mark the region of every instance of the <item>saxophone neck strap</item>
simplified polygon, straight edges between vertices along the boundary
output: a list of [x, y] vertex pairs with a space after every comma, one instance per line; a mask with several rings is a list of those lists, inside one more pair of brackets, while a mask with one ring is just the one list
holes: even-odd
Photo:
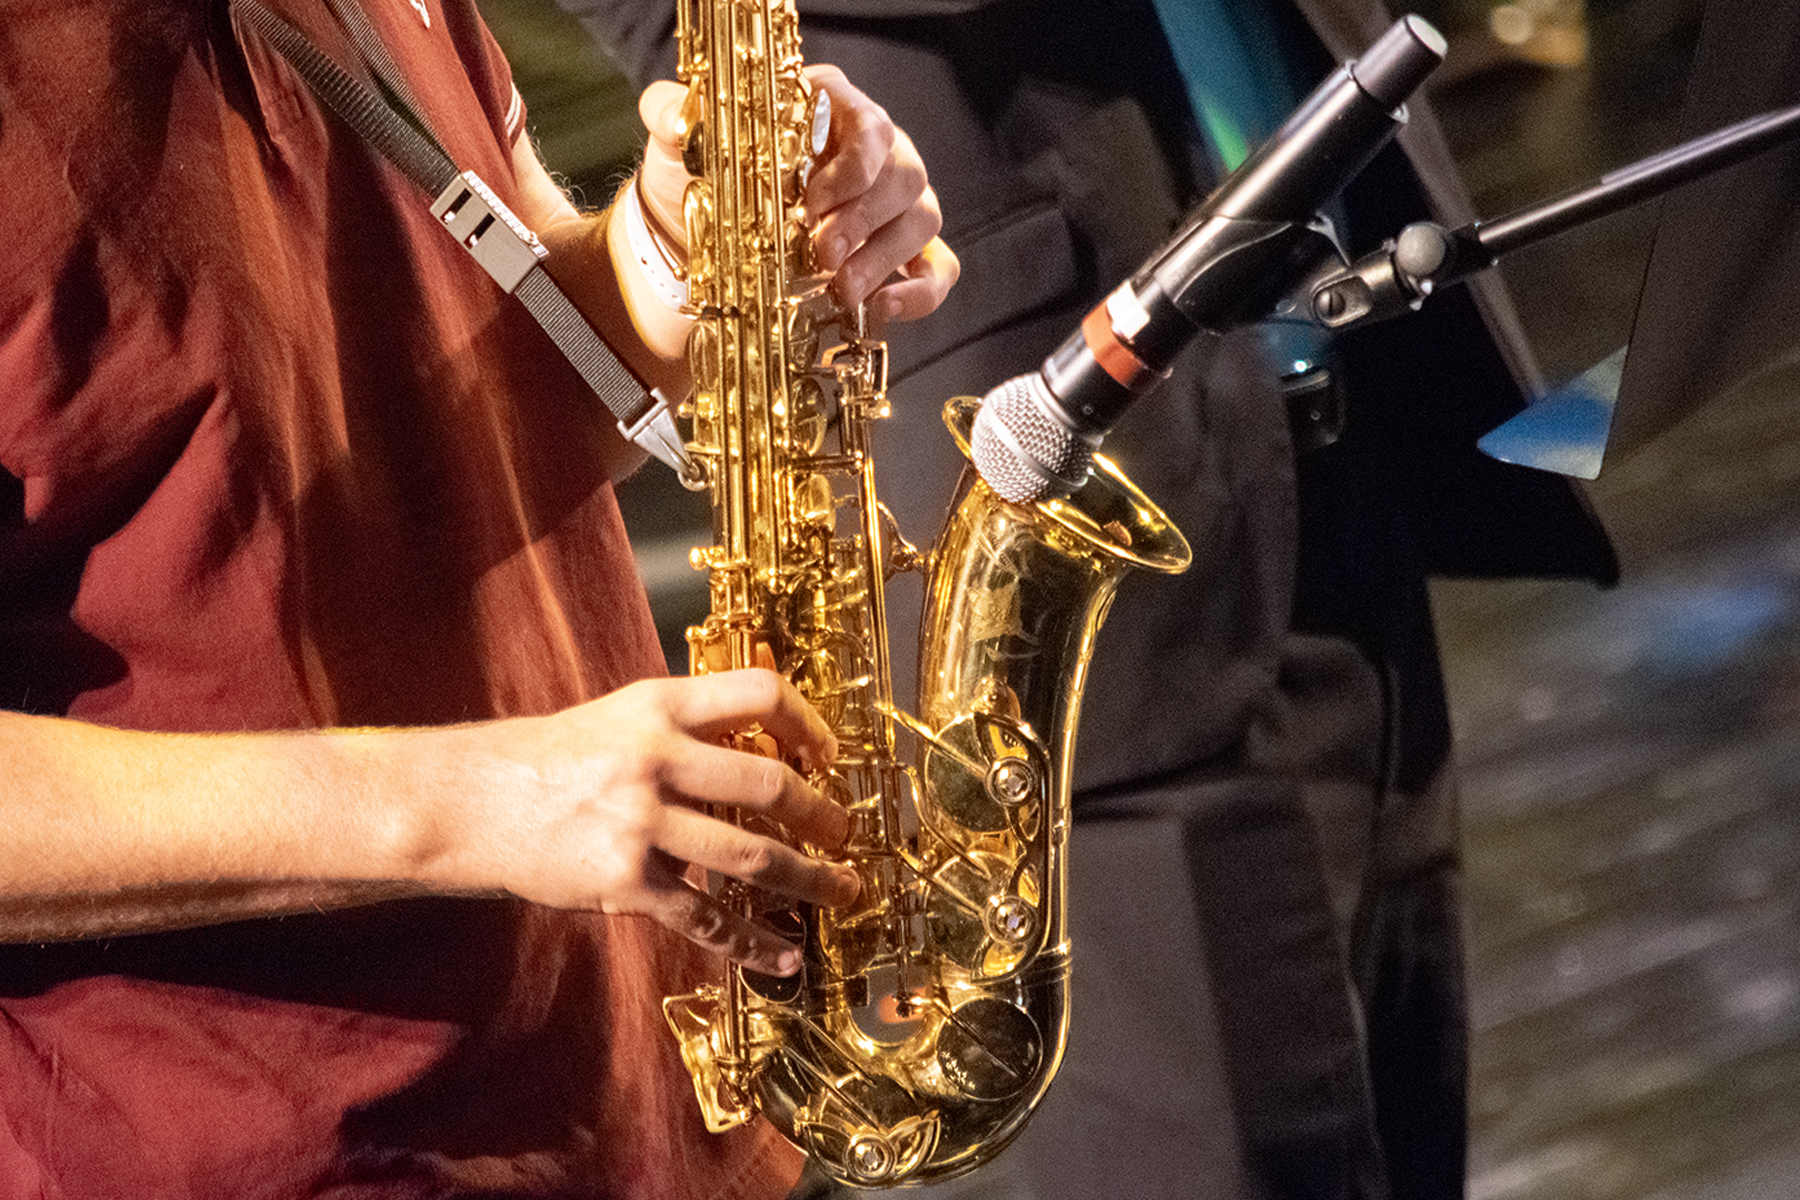
[[233, 6], [259, 34], [300, 75], [318, 97], [376, 151], [432, 199], [431, 212], [505, 292], [517, 298], [617, 420], [621, 434], [674, 469], [692, 487], [701, 474], [677, 430], [669, 397], [644, 385], [595, 331], [542, 266], [547, 253], [539, 240], [473, 171], [461, 171], [420, 115], [402, 74], [356, 0], [335, 0], [333, 5], [374, 77], [374, 86], [355, 77], [259, 0], [232, 0]]

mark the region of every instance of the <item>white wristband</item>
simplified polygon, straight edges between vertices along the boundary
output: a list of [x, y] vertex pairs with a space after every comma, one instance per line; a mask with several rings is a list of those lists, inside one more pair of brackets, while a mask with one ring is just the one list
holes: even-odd
[[628, 243], [645, 278], [660, 301], [670, 309], [681, 311], [686, 309], [689, 299], [689, 289], [686, 281], [677, 275], [674, 263], [648, 225], [639, 195], [636, 178], [624, 190], [620, 202]]

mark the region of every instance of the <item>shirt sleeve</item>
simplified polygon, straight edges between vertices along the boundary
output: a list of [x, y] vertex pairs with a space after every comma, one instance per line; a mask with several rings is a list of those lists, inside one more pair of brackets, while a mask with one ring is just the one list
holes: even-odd
[[496, 139], [501, 146], [510, 149], [524, 133], [527, 123], [526, 105], [515, 84], [511, 67], [503, 51], [480, 13], [474, 0], [441, 0], [446, 24], [463, 67]]

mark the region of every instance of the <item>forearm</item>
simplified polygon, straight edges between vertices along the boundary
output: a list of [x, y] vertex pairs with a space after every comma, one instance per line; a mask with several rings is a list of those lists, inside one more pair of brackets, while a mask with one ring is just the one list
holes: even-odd
[[444, 810], [433, 798], [469, 787], [455, 756], [419, 754], [411, 731], [186, 735], [119, 730], [71, 720], [0, 713], [0, 809], [5, 815], [6, 837], [0, 840], [0, 941], [47, 940], [186, 926], [272, 913], [334, 907], [423, 893], [480, 890], [443, 872]]
[[437, 889], [409, 881], [353, 882], [293, 880], [289, 881], [233, 881], [204, 884], [160, 884], [106, 892], [13, 896], [0, 896], [0, 942], [53, 942], [198, 927], [254, 918], [327, 911], [442, 892]]
[[754, 813], [812, 847], [839, 846], [849, 830], [846, 814], [782, 761], [721, 746], [732, 732], [758, 728], [807, 770], [820, 770], [837, 755], [831, 732], [794, 686], [773, 672], [750, 670], [686, 679], [647, 679], [559, 713], [440, 727], [205, 735], [132, 732], [57, 718], [0, 714], [0, 940], [40, 940], [158, 929], [420, 895], [507, 895], [557, 907], [646, 916], [758, 971], [789, 972], [798, 962], [793, 947], [687, 883], [689, 866], [724, 873], [804, 904], [846, 904], [858, 891], [858, 873], [705, 812], [713, 805]]
[[535, 231], [548, 252], [546, 268], [587, 320], [647, 383], [677, 390], [686, 385], [685, 342], [691, 319], [662, 301], [634, 263], [616, 204], [603, 211], [579, 211], [545, 170], [529, 143], [521, 138], [514, 152], [514, 170], [521, 197], [520, 217]]

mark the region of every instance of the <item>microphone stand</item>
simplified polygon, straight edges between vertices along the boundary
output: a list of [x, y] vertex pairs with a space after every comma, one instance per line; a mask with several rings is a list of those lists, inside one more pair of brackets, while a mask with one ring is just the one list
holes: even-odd
[[1374, 252], [1350, 264], [1333, 263], [1299, 289], [1305, 298], [1294, 314], [1336, 331], [1418, 310], [1432, 291], [1494, 266], [1502, 256], [1742, 162], [1800, 135], [1800, 105], [1757, 116], [1692, 140], [1607, 174], [1598, 182], [1490, 221], [1476, 221], [1452, 231], [1430, 221], [1410, 225]]

